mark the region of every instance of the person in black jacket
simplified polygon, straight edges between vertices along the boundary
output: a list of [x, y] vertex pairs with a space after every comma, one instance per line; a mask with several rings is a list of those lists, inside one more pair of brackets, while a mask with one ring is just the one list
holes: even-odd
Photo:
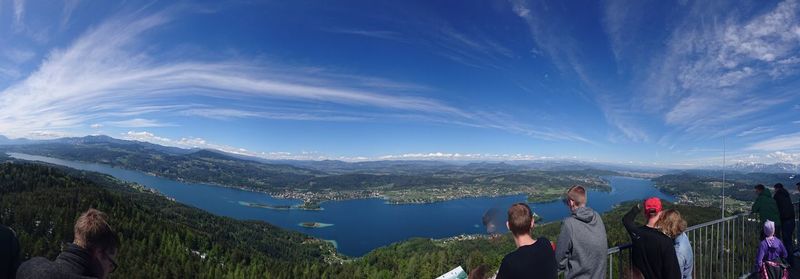
[[506, 225], [513, 235], [517, 249], [504, 257], [502, 261], [496, 277], [498, 279], [533, 278], [557, 278], [558, 274], [555, 256], [551, 242], [545, 237], [540, 237], [535, 240], [531, 237], [530, 233], [534, 226], [534, 221], [531, 210], [526, 203], [518, 203], [511, 206], [508, 211], [508, 220]]
[[[781, 183], [774, 184], [775, 193], [773, 197], [777, 204], [781, 221], [781, 239], [787, 251], [793, 251], [793, 243], [795, 220], [794, 208], [791, 200], [791, 196]], [[792, 265], [792, 256], [789, 261]]]
[[18, 267], [20, 263], [19, 252], [20, 254], [20, 245], [15, 233], [11, 228], [1, 225], [0, 226], [0, 278], [14, 278]]
[[104, 213], [95, 209], [89, 209], [77, 219], [74, 229], [74, 242], [68, 245], [52, 262], [42, 257], [38, 257], [28, 260], [19, 267], [16, 279], [34, 279], [79, 278], [83, 279], [94, 278], [106, 278], [118, 267], [115, 259], [119, 243], [119, 239], [116, 233], [107, 222], [108, 216]]
[[622, 221], [632, 241], [632, 262], [634, 267], [642, 274], [644, 278], [653, 279], [680, 279], [681, 275], [680, 268], [675, 251], [673, 240], [654, 227], [661, 214], [662, 208], [660, 199], [654, 197], [647, 199], [644, 203], [644, 213], [647, 224], [638, 228], [634, 222], [635, 217], [641, 210], [642, 204], [637, 204], [624, 216]]

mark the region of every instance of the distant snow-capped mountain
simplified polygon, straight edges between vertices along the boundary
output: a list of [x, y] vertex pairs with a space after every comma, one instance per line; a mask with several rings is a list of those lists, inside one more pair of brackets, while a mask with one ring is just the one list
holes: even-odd
[[727, 167], [728, 170], [737, 171], [748, 173], [758, 172], [763, 173], [796, 173], [800, 172], [800, 165], [796, 164], [786, 163], [777, 163], [771, 164], [752, 162], [738, 162], [734, 164]]

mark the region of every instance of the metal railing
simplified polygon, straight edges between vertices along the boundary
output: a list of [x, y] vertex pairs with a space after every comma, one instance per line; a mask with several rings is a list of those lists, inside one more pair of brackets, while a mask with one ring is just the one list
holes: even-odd
[[[689, 239], [692, 247], [694, 260], [693, 267], [694, 278], [737, 278], [750, 272], [754, 265], [755, 256], [760, 240], [760, 232], [762, 227], [757, 216], [748, 213], [735, 215], [689, 227], [685, 232]], [[631, 266], [631, 243], [608, 248], [607, 278], [635, 278]]]

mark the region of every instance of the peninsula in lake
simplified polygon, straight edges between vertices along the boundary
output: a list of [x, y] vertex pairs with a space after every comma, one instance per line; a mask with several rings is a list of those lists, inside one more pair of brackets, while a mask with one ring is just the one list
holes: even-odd
[[[217, 150], [172, 148], [143, 142], [116, 139], [105, 136], [88, 136], [79, 138], [67, 138], [24, 145], [2, 146], [0, 151], [44, 156], [67, 160], [104, 164], [120, 168], [140, 171], [173, 180], [208, 184], [266, 193], [278, 198], [300, 199], [305, 203], [298, 208], [307, 209], [319, 209], [319, 204], [325, 201], [373, 198], [382, 198], [393, 204], [426, 203], [451, 200], [470, 197], [491, 197], [523, 194], [536, 202], [555, 200], [571, 185], [579, 184], [601, 191], [607, 191], [611, 189], [603, 176], [618, 175], [616, 172], [596, 169], [589, 165], [573, 162], [549, 162], [545, 165], [535, 162], [517, 164], [486, 162], [476, 162], [463, 164], [423, 161], [375, 161], [367, 162], [267, 160], [226, 153]], [[266, 205], [269, 209], [285, 209], [281, 206]]]

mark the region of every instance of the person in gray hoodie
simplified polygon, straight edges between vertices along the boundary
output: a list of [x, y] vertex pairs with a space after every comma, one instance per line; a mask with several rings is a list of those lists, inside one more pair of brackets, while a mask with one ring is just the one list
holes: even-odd
[[563, 220], [555, 251], [556, 260], [560, 270], [564, 272], [566, 278], [605, 278], [607, 253], [608, 248], [606, 232], [602, 218], [597, 212], [586, 206], [586, 190], [581, 186], [573, 186], [567, 191], [563, 201], [573, 213]]

